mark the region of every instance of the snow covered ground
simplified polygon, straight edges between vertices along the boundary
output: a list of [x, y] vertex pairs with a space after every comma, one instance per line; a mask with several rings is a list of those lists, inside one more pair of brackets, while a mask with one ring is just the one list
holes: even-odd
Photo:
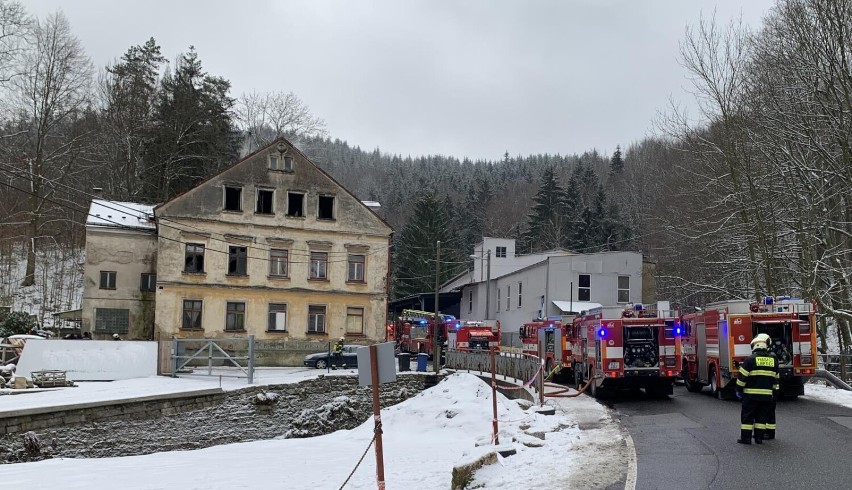
[[[285, 488], [289, 489], [340, 488], [374, 435], [372, 420], [356, 428], [309, 439], [279, 439], [226, 445], [197, 450], [103, 459], [57, 459], [2, 467], [2, 482], [10, 488], [51, 488], [96, 490], [103, 489], [236, 489]], [[628, 448], [622, 433], [604, 407], [585, 396], [569, 399], [550, 398], [548, 403], [557, 406], [557, 415], [544, 416], [498, 394], [498, 407], [501, 445], [512, 444], [519, 453], [478, 471], [475, 482], [483, 488], [599, 488], [625, 477]], [[449, 489], [453, 466], [491, 451], [491, 387], [471, 374], [452, 374], [440, 384], [396, 406], [383, 409], [385, 473], [388, 488]], [[109, 382], [111, 393], [139, 395], [218, 386], [218, 382], [161, 378]], [[105, 387], [90, 386], [98, 383], [85, 383], [80, 388], [36, 394], [0, 397], [1, 408], [10, 408], [29, 398], [65, 394], [70, 402], [83, 402], [105, 397]], [[375, 454], [371, 448], [346, 488], [375, 488]], [[593, 471], [586, 476], [573, 473], [579, 459], [617, 462], [620, 468], [604, 477], [613, 481], [597, 481]], [[294, 371], [280, 377], [295, 382], [323, 371]], [[227, 387], [243, 387], [246, 380], [232, 380]]]

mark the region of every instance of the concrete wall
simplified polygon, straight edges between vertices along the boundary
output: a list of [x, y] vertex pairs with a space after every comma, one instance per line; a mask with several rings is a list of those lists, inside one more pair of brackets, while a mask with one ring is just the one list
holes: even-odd
[[[291, 147], [286, 150], [295, 158], [293, 172], [268, 170], [268, 157], [278, 153], [277, 146], [273, 145], [157, 209], [160, 226], [156, 328], [161, 338], [176, 335], [183, 337], [228, 337], [234, 334], [224, 331], [227, 301], [246, 302], [245, 334], [253, 334], [260, 339], [288, 339], [325, 341], [345, 335], [346, 307], [364, 307], [364, 330], [362, 336], [351, 335], [352, 339], [381, 340], [385, 334], [390, 228], [354, 197]], [[202, 300], [202, 331], [193, 331], [180, 328], [184, 299]], [[196, 243], [205, 245], [204, 274], [184, 273], [185, 243]], [[228, 248], [231, 244], [248, 248], [247, 276], [228, 275]], [[268, 303], [287, 303], [287, 332], [267, 332]], [[288, 277], [269, 276], [269, 252], [271, 248], [286, 249], [290, 255]], [[308, 305], [326, 305], [326, 334], [307, 333]], [[309, 280], [309, 264], [311, 251], [328, 253], [328, 280]], [[347, 282], [348, 257], [349, 253], [364, 254], [366, 258], [364, 282]], [[273, 215], [255, 214], [255, 196], [259, 189], [274, 189]], [[242, 211], [223, 211], [224, 187], [242, 186]], [[286, 216], [288, 191], [305, 193], [305, 217]], [[319, 196], [334, 196], [334, 220], [317, 219]]]
[[[92, 331], [95, 339], [106, 339], [111, 337], [110, 333], [95, 333], [95, 308], [129, 309], [129, 332], [121, 336], [130, 339], [152, 339], [154, 322], [154, 292], [140, 292], [141, 273], [157, 273], [157, 240], [155, 234], [136, 231], [89, 226], [86, 230], [86, 262], [84, 268], [84, 286], [82, 302], [82, 331]], [[100, 271], [116, 271], [116, 286], [114, 290], [100, 289]]]

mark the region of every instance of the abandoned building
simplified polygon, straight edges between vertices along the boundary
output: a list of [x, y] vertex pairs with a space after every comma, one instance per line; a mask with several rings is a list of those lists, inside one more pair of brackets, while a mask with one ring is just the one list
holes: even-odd
[[[148, 217], [143, 230], [122, 226], [127, 218], [87, 226], [86, 291], [83, 302], [84, 329], [101, 336], [115, 332], [133, 339], [163, 339], [172, 337], [225, 338], [252, 334], [259, 340], [322, 341], [344, 337], [349, 341], [384, 339], [388, 294], [389, 247], [393, 229], [370, 208], [376, 203], [364, 203], [355, 197], [282, 137], [168, 201], [138, 213]], [[100, 203], [116, 209], [140, 209], [138, 205]], [[151, 301], [153, 320], [139, 312]]]

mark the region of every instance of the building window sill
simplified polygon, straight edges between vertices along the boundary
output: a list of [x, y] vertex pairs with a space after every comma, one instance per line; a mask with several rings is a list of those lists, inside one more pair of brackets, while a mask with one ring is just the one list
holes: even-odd
[[228, 333], [246, 333], [246, 330], [244, 329], [225, 329], [224, 331]]
[[308, 278], [309, 281], [314, 282], [329, 282], [329, 279], [327, 278]]
[[255, 211], [254, 216], [261, 217], [274, 217], [275, 215], [275, 213], [266, 213], [256, 212]]
[[281, 330], [273, 329], [272, 330], [268, 329], [267, 328], [266, 333], [277, 334], [289, 334], [289, 331], [285, 330]]
[[297, 219], [303, 220], [307, 218], [304, 216], [289, 215], [285, 215], [286, 218]]
[[346, 284], [357, 285], [366, 285], [366, 281], [362, 280], [348, 280], [347, 279]]
[[319, 218], [318, 216], [317, 221], [328, 222], [334, 222], [337, 220], [334, 218]]
[[181, 331], [194, 332], [202, 332], [203, 330], [203, 328], [194, 328], [196, 327], [189, 328], [181, 327], [180, 329]]
[[345, 332], [345, 337], [350, 338], [362, 338], [366, 337], [366, 334], [362, 333], [351, 333], [347, 332], [346, 334]]
[[328, 335], [327, 332], [312, 332], [308, 331], [310, 332], [306, 332], [306, 335], [311, 336], [326, 336]]
[[206, 272], [204, 271], [197, 272], [191, 271], [187, 271], [185, 270], [181, 272], [183, 275], [198, 276], [206, 276]]
[[111, 290], [113, 291], [117, 289], [115, 288], [111, 288], [103, 287], [98, 288], [101, 290]]
[[269, 169], [268, 168], [269, 172], [276, 173], [291, 174], [295, 173], [293, 169]]
[[229, 273], [225, 275], [227, 276], [225, 277], [232, 278], [236, 278], [240, 279], [244, 278], [248, 278], [250, 276], [247, 274], [237, 274]]
[[268, 279], [281, 280], [285, 280], [289, 281], [290, 279], [290, 277], [289, 276], [281, 275], [268, 275], [267, 277]]

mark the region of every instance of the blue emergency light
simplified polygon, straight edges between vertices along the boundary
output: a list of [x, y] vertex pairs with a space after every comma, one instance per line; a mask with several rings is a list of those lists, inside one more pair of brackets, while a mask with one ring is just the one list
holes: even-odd
[[600, 328], [598, 331], [598, 335], [602, 338], [606, 336], [607, 332], [608, 331], [604, 328]]

